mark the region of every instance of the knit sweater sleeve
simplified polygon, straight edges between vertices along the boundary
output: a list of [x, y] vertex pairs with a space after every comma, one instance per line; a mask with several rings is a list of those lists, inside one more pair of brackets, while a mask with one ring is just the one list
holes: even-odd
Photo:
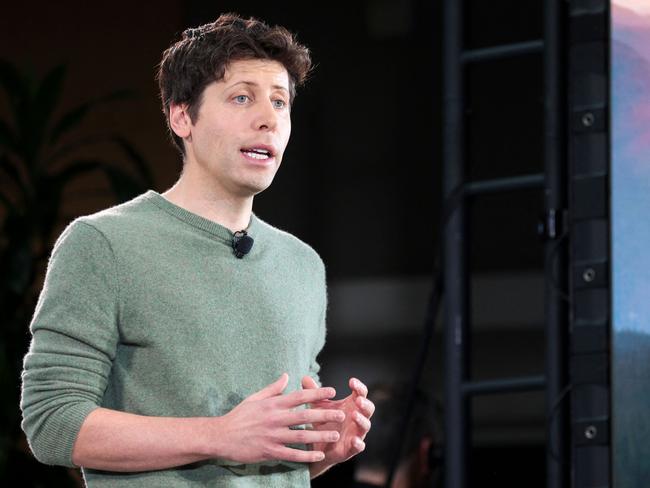
[[42, 463], [72, 466], [72, 450], [81, 426], [88, 414], [99, 406], [106, 387], [118, 340], [118, 292], [115, 259], [109, 243], [103, 234], [90, 224], [76, 220], [59, 237], [50, 258], [43, 288], [31, 322], [32, 342], [24, 360], [21, 405], [23, 416], [22, 426], [34, 454]]

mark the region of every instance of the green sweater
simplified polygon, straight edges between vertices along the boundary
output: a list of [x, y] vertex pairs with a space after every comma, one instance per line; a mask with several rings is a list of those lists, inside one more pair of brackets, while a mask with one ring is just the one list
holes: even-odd
[[[275, 228], [253, 215], [247, 232], [255, 241], [252, 250], [242, 260], [235, 257], [231, 246], [233, 234], [227, 228], [181, 208], [151, 190], [131, 201], [73, 221], [58, 238], [49, 262], [46, 278], [31, 324], [33, 339], [24, 363], [22, 400], [23, 426], [35, 456], [44, 463], [72, 466], [71, 453], [78, 432], [86, 416], [99, 406], [149, 416], [195, 417], [224, 415], [246, 397], [276, 380], [285, 370], [291, 376], [285, 393], [299, 389], [302, 375], [310, 374], [318, 381], [319, 366], [315, 358], [324, 345], [326, 302], [325, 271], [322, 261], [312, 248], [289, 234]], [[308, 464], [282, 462], [244, 465], [219, 459], [167, 470], [135, 473], [113, 473], [83, 469], [88, 487], [258, 487], [309, 486]]]

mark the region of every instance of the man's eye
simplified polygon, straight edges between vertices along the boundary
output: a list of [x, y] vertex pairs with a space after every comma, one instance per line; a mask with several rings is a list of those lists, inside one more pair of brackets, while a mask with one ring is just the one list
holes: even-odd
[[239, 95], [235, 97], [234, 96], [234, 101], [239, 104], [242, 104], [247, 102], [249, 98], [247, 95]]
[[286, 103], [284, 100], [278, 99], [279, 100], [274, 100], [273, 103], [276, 109], [277, 108], [282, 108], [286, 107]]

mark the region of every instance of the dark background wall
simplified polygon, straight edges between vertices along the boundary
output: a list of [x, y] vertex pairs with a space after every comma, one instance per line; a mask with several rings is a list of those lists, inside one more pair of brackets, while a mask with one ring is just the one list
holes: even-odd
[[[15, 2], [4, 5], [0, 26], [0, 56], [42, 74], [58, 63], [67, 63], [68, 77], [60, 110], [119, 88], [130, 88], [138, 94], [134, 99], [101, 107], [88, 118], [81, 135], [109, 130], [129, 137], [153, 169], [156, 190], [163, 191], [173, 184], [180, 170], [179, 158], [167, 137], [153, 74], [162, 52], [186, 27], [214, 20], [221, 12], [234, 11], [286, 26], [311, 48], [316, 65], [312, 78], [299, 93], [292, 115], [292, 138], [280, 172], [271, 188], [256, 198], [255, 211], [265, 219], [313, 245], [327, 264], [330, 294], [328, 343], [321, 357], [324, 379], [345, 393], [348, 376], [357, 375], [368, 383], [408, 379], [416, 352], [428, 294], [438, 228], [441, 180], [442, 40], [441, 2], [384, 0], [309, 2], [166, 1], [153, 4], [118, 0], [103, 4], [69, 1], [47, 3]], [[542, 249], [534, 230], [542, 205], [541, 194], [535, 191], [483, 198], [471, 211], [474, 341], [473, 373], [484, 378], [541, 372], [542, 368]], [[469, 173], [473, 180], [538, 172], [542, 166], [541, 56], [532, 55], [511, 61], [485, 63], [471, 68], [468, 81]], [[538, 445], [544, 440], [542, 395], [521, 395], [477, 401], [475, 442], [485, 445]], [[480, 2], [468, 1], [466, 47], [473, 48], [538, 38], [541, 33], [541, 0]], [[115, 202], [103, 176], [87, 175], [68, 187], [59, 228], [78, 215], [94, 212]], [[430, 355], [427, 382], [439, 396], [442, 387], [441, 354], [438, 344]], [[120, 161], [121, 155], [108, 145], [98, 150], [105, 159]], [[6, 113], [6, 101], [0, 97], [0, 114]]]
[[[62, 108], [121, 87], [136, 90], [138, 98], [102, 108], [88, 120], [87, 131], [107, 128], [130, 137], [154, 169], [157, 189], [170, 187], [180, 170], [179, 158], [167, 140], [153, 75], [161, 53], [188, 26], [212, 20], [221, 12], [234, 11], [288, 26], [311, 48], [317, 66], [309, 83], [300, 91], [293, 114], [293, 135], [284, 164], [272, 188], [256, 199], [256, 211], [279, 226], [297, 234], [315, 246], [327, 261], [331, 278], [341, 277], [429, 273], [432, 263], [432, 246], [437, 227], [441, 164], [441, 23], [439, 2], [370, 0], [355, 2], [334, 1], [316, 5], [299, 2], [276, 3], [254, 2], [161, 2], [158, 7], [117, 1], [103, 6], [67, 1], [37, 7], [29, 3], [14, 3], [4, 8], [0, 56], [43, 73], [57, 63], [67, 63], [69, 71]], [[541, 63], [537, 55], [518, 60], [484, 64], [472, 68], [468, 85], [471, 104], [468, 114], [473, 142], [469, 150], [471, 177], [475, 178], [521, 174], [541, 167]], [[517, 202], [488, 199], [475, 213], [477, 244], [472, 253], [477, 268], [528, 268], [540, 265], [534, 233], [534, 219], [540, 199], [535, 195]], [[540, 32], [540, 2], [469, 2], [467, 47], [482, 47], [497, 43], [536, 38]], [[68, 208], [68, 217], [80, 210], [103, 208], [101, 181], [85, 181], [73, 192], [76, 208]], [[350, 239], [366, 244], [350, 251]]]

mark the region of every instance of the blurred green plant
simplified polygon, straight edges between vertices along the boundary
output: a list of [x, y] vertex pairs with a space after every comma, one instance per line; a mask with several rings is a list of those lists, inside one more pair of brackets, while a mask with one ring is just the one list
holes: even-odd
[[[20, 424], [19, 397], [22, 360], [28, 346], [28, 327], [39, 292], [37, 280], [46, 266], [54, 231], [58, 222], [65, 187], [74, 179], [91, 172], [104, 173], [118, 202], [123, 202], [143, 192], [154, 184], [149, 167], [134, 146], [121, 136], [111, 133], [82, 137], [77, 133], [87, 116], [99, 106], [133, 98], [133, 92], [121, 90], [84, 102], [55, 118], [55, 110], [61, 99], [66, 72], [65, 64], [56, 66], [41, 79], [29, 72], [23, 72], [12, 63], [0, 59], [0, 89], [5, 95], [8, 108], [8, 118], [0, 117], [0, 309], [1, 313], [0, 368], [0, 387], [3, 393], [2, 409], [3, 421], [0, 430], [0, 478], [4, 480], [17, 451], [26, 451]], [[128, 172], [100, 158], [81, 156], [92, 153], [92, 147], [110, 143], [120, 149], [132, 170]]]

